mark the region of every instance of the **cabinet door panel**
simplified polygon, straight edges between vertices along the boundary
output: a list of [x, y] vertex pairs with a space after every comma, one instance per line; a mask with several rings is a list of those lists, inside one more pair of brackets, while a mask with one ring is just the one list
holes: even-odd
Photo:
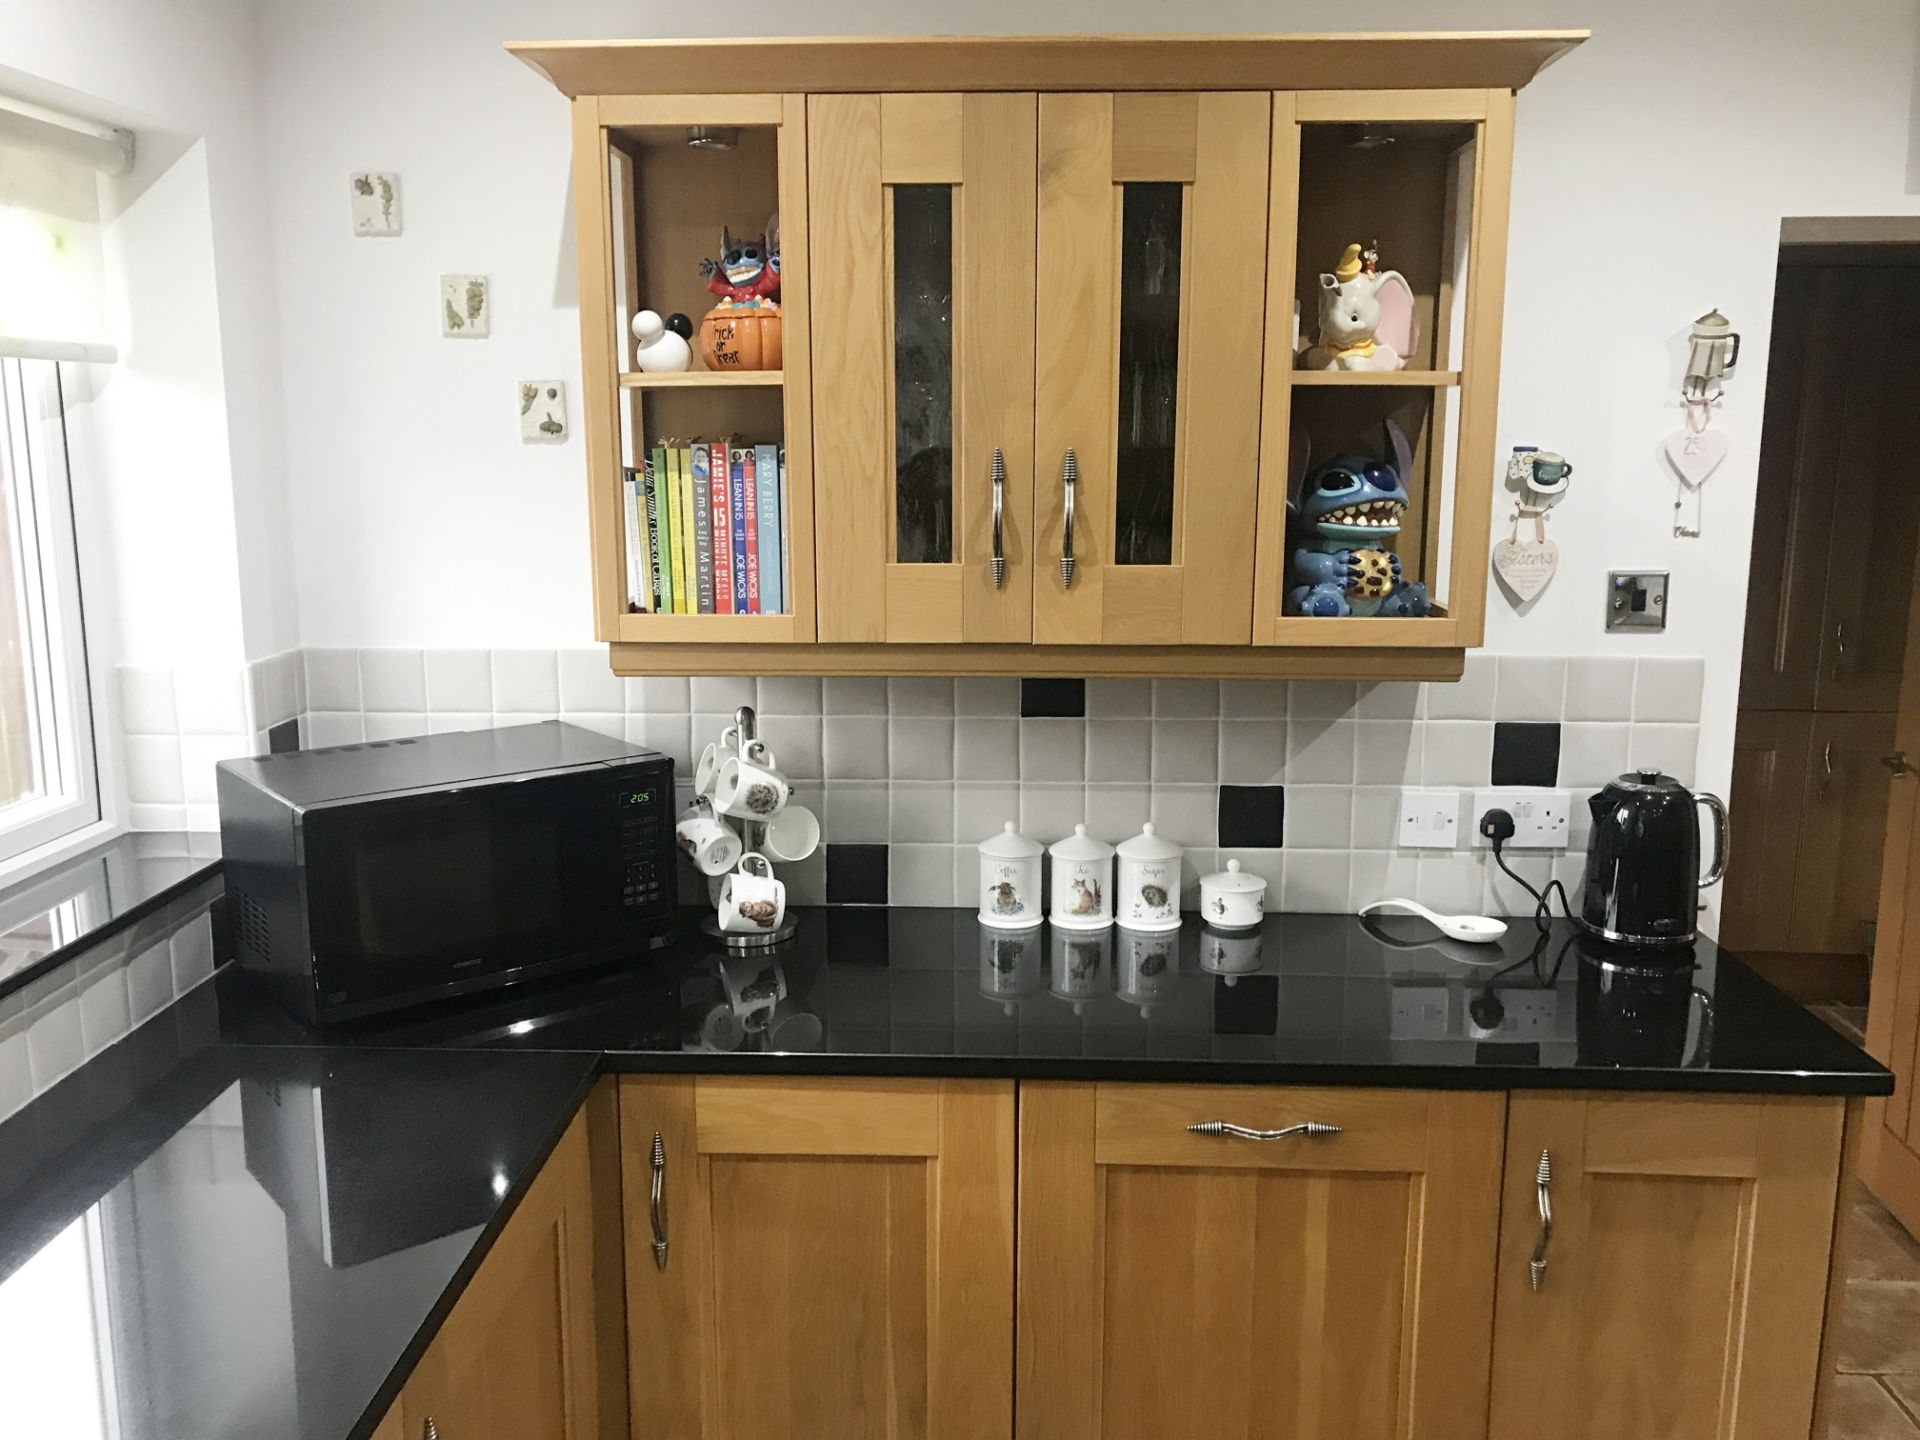
[[[1251, 639], [1254, 510], [1257, 481], [1270, 99], [1263, 94], [1051, 94], [1040, 97], [1035, 479], [1036, 495], [1035, 640], [1053, 644], [1245, 644]], [[1059, 563], [1067, 544], [1065, 458], [1070, 449], [1076, 460], [1071, 578]]]
[[[1031, 636], [1030, 546], [1036, 100], [1031, 94], [814, 95], [809, 101], [816, 310], [833, 321], [814, 338], [815, 437], [821, 498], [819, 632], [821, 640], [847, 642], [1026, 642]], [[992, 461], [996, 448], [1003, 456], [1001, 584], [994, 581]]]
[[[1492, 1440], [1701, 1440], [1801, 1440], [1809, 1431], [1817, 1375], [1842, 1132], [1842, 1101], [1522, 1095], [1510, 1107], [1493, 1366]], [[1539, 1290], [1532, 1289], [1530, 1266], [1539, 1232], [1536, 1178], [1542, 1151], [1550, 1158], [1553, 1228]]]
[[1891, 775], [1880, 759], [1892, 748], [1896, 717], [1892, 713], [1823, 713], [1813, 716], [1800, 819], [1799, 860], [1794, 896], [1793, 949], [1811, 952], [1864, 955], [1867, 951], [1866, 928], [1876, 913]]
[[[1415, 1436], [1470, 1437], [1484, 1433], [1503, 1096], [1147, 1086], [1030, 1084], [1022, 1087], [1017, 1433], [1026, 1440], [1130, 1440], [1173, 1435], [1298, 1440]], [[1309, 1118], [1342, 1125], [1342, 1135], [1260, 1142], [1190, 1135], [1185, 1125], [1218, 1117], [1264, 1129]]]
[[[717, 1078], [622, 1081], [631, 1403], [635, 1433], [736, 1440], [827, 1435], [1004, 1440], [1011, 1427], [1013, 1152], [1013, 1089], [1005, 1082], [882, 1082], [783, 1080], [778, 1086]], [[665, 1156], [663, 1196], [668, 1249], [664, 1269], [655, 1263], [649, 1201], [655, 1133]], [[756, 1126], [750, 1108], [756, 1098], [767, 1103]]]
[[1800, 854], [1801, 808], [1809, 766], [1812, 716], [1809, 712], [1741, 709], [1738, 716], [1729, 804], [1730, 840], [1720, 934], [1722, 942], [1735, 949], [1777, 950], [1790, 946], [1795, 912], [1796, 869]]

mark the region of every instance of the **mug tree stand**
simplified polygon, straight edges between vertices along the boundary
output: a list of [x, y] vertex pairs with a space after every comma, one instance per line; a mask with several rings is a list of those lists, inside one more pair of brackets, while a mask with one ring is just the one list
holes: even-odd
[[[766, 949], [791, 940], [798, 931], [798, 919], [789, 910], [775, 928], [764, 932], [732, 932], [721, 929], [716, 913], [709, 913], [703, 918], [700, 928], [705, 935], [720, 942], [727, 950], [747, 952]], [[736, 711], [735, 719], [743, 752], [749, 742], [757, 739], [757, 716], [752, 706], [741, 706]], [[763, 853], [766, 825], [759, 821], [741, 821], [742, 842], [746, 851]]]

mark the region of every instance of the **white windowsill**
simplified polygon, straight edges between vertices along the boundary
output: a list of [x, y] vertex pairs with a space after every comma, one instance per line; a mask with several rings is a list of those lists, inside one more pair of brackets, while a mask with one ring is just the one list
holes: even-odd
[[0, 888], [8, 888], [26, 881], [86, 851], [126, 833], [124, 827], [103, 818], [5, 861], [0, 861]]

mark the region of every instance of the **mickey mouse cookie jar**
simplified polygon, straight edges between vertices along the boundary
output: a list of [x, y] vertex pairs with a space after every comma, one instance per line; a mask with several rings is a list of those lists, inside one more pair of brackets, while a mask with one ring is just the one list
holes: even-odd
[[1213, 928], [1230, 931], [1254, 929], [1262, 924], [1267, 883], [1264, 878], [1242, 871], [1239, 860], [1229, 860], [1226, 870], [1201, 877], [1200, 883], [1201, 909], [1205, 922]]
[[1039, 925], [1044, 917], [1041, 899], [1042, 847], [1035, 841], [1017, 831], [1014, 822], [1007, 821], [1002, 832], [979, 843], [979, 896], [978, 919], [982, 925], [999, 929], [1023, 929]]
[[1109, 926], [1113, 921], [1112, 890], [1114, 847], [1088, 834], [1085, 824], [1078, 824], [1072, 834], [1053, 844], [1048, 851], [1052, 858], [1052, 883], [1049, 919], [1056, 928], [1097, 929]]
[[1145, 822], [1141, 832], [1117, 846], [1118, 872], [1114, 918], [1125, 928], [1144, 931], [1174, 930], [1180, 927], [1180, 888], [1183, 851], [1180, 846], [1158, 835], [1153, 822]]

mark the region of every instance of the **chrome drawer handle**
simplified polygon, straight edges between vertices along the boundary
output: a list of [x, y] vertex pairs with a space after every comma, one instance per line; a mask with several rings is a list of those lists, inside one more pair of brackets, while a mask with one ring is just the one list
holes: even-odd
[[1530, 1277], [1531, 1289], [1536, 1292], [1542, 1290], [1547, 1263], [1547, 1256], [1553, 1228], [1553, 1220], [1550, 1191], [1551, 1181], [1550, 1153], [1543, 1148], [1536, 1171], [1536, 1192], [1539, 1226], [1536, 1242], [1530, 1262]]
[[1006, 567], [1003, 539], [1003, 492], [1006, 475], [1003, 453], [1000, 447], [995, 447], [992, 454], [991, 468], [992, 504], [992, 546], [991, 571], [993, 587], [997, 590], [1004, 586]]
[[662, 1134], [656, 1131], [651, 1148], [650, 1216], [652, 1233], [652, 1249], [657, 1268], [662, 1271], [666, 1270], [668, 1259], [668, 1245], [664, 1188], [666, 1156]]
[[1063, 535], [1060, 571], [1063, 588], [1070, 590], [1075, 574], [1074, 536], [1075, 508], [1077, 484], [1077, 459], [1074, 451], [1070, 446], [1065, 453], [1062, 472], [1063, 496]]
[[1342, 1127], [1321, 1122], [1310, 1121], [1270, 1130], [1255, 1129], [1219, 1120], [1191, 1123], [1187, 1128], [1190, 1133], [1214, 1137], [1228, 1137], [1259, 1141], [1268, 1141], [1295, 1136], [1307, 1136], [1322, 1137], [1342, 1134]]
[[422, 1440], [439, 1440], [439, 1433], [433, 1416], [428, 1416], [424, 1422], [422, 1430]]

